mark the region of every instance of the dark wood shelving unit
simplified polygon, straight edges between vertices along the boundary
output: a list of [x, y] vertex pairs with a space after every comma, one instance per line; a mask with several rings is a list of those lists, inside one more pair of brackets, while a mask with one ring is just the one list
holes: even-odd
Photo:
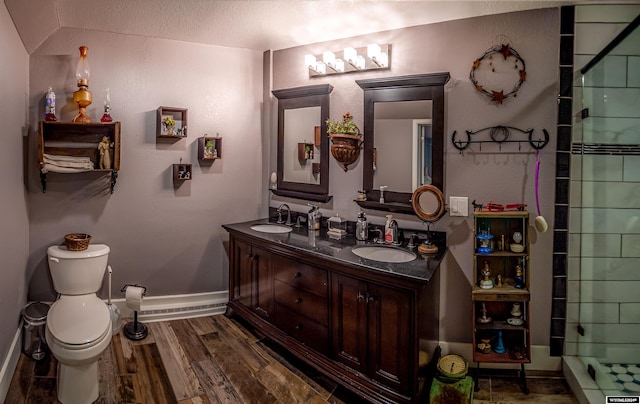
[[[99, 123], [45, 122], [39, 122], [38, 141], [39, 170], [43, 193], [46, 192], [47, 177], [48, 173], [60, 174], [62, 173], [58, 171], [46, 170], [45, 165], [45, 154], [57, 156], [88, 157], [91, 161], [93, 169], [86, 172], [107, 173], [111, 175], [111, 193], [113, 193], [120, 167], [120, 157], [121, 143], [120, 132], [121, 122]], [[111, 159], [111, 169], [101, 169], [99, 164], [100, 160], [100, 153], [98, 146], [104, 137], [108, 137], [110, 145], [109, 151]], [[77, 174], [78, 172], [66, 172], [62, 174]]]
[[[474, 216], [474, 238], [472, 303], [473, 307], [473, 361], [477, 363], [475, 387], [477, 391], [481, 363], [497, 363], [520, 364], [520, 379], [523, 392], [528, 395], [524, 365], [531, 362], [530, 331], [529, 250], [529, 214], [525, 211], [509, 211], [495, 212], [475, 211]], [[510, 244], [516, 231], [521, 234], [522, 240], [518, 246], [523, 252], [512, 252]], [[512, 314], [515, 306], [519, 306], [521, 314], [515, 322]], [[491, 280], [493, 286], [489, 288], [482, 288], [483, 281]], [[492, 240], [483, 242], [479, 236], [486, 238], [487, 234], [493, 235]], [[484, 341], [490, 341], [490, 350], [483, 349]], [[502, 347], [505, 352], [496, 352], [496, 344]], [[489, 253], [479, 247], [491, 247]], [[518, 266], [522, 270], [521, 275], [517, 275]], [[490, 275], [485, 274], [486, 268], [490, 269]], [[517, 289], [516, 284], [522, 286]]]

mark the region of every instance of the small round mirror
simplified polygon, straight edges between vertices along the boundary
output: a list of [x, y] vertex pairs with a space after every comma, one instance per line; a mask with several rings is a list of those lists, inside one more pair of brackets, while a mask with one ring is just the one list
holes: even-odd
[[445, 206], [443, 193], [438, 188], [432, 185], [422, 185], [415, 190], [412, 196], [412, 206], [415, 213], [418, 217], [424, 221], [437, 221], [444, 213]]

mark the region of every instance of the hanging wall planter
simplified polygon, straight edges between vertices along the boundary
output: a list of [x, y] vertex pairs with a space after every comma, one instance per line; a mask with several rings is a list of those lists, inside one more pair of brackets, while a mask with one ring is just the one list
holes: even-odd
[[348, 166], [353, 163], [358, 159], [363, 142], [362, 137], [359, 130], [353, 121], [351, 114], [347, 112], [343, 117], [342, 121], [336, 121], [326, 120], [327, 132], [329, 135], [332, 143], [330, 148], [332, 156], [342, 165], [345, 172], [348, 171]]

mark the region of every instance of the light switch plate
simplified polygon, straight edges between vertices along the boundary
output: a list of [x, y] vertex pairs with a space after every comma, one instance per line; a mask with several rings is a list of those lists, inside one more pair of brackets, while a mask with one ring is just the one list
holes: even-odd
[[450, 216], [468, 217], [468, 197], [455, 197], [451, 196], [449, 203], [449, 208]]

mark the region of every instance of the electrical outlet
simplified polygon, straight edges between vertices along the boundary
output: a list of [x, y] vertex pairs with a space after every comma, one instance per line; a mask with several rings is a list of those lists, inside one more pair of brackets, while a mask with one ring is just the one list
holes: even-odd
[[454, 216], [467, 217], [468, 215], [468, 197], [450, 197], [449, 208], [450, 216]]

